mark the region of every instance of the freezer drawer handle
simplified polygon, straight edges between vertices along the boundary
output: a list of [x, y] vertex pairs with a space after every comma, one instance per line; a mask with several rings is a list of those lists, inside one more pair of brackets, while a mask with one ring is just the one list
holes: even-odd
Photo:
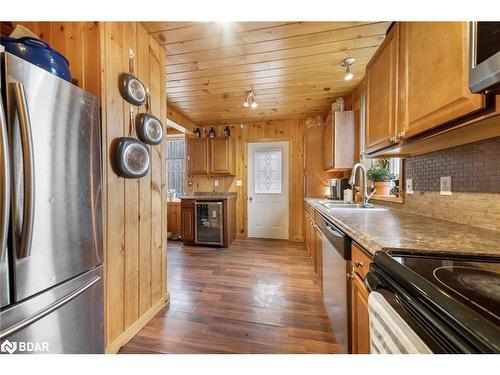
[[4, 111], [3, 108], [3, 102], [0, 93], [0, 143], [2, 159], [0, 162], [2, 170], [2, 198], [1, 228], [0, 239], [0, 263], [4, 262], [7, 244], [8, 228], [10, 209], [10, 161], [8, 143], [8, 136]]
[[92, 279], [77, 289], [58, 300], [48, 306], [44, 309], [40, 311], [32, 316], [23, 320], [0, 332], [0, 340], [4, 339], [32, 324], [60, 308], [74, 299], [83, 293], [99, 281], [102, 278], [99, 276], [94, 276]]
[[18, 82], [11, 83], [14, 93], [19, 120], [22, 147], [23, 159], [24, 191], [24, 209], [22, 221], [22, 226], [20, 246], [18, 250], [18, 258], [24, 258], [30, 256], [34, 219], [34, 199], [35, 201], [34, 190], [35, 178], [34, 171], [33, 148], [31, 129], [31, 125], [24, 86], [22, 83]]

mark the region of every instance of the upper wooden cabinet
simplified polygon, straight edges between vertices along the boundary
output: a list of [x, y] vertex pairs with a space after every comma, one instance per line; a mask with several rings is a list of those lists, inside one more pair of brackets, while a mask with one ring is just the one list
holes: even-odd
[[187, 158], [188, 174], [194, 175], [201, 174], [208, 174], [208, 138], [189, 138], [186, 143], [187, 147]]
[[353, 111], [335, 112], [332, 111], [327, 117], [323, 136], [323, 162], [325, 170], [348, 169], [352, 168], [355, 158], [355, 139], [354, 118]]
[[214, 138], [209, 138], [209, 155], [210, 153], [209, 162], [209, 172], [212, 174], [224, 174], [235, 175], [235, 151], [234, 140], [229, 137], [216, 137]]
[[235, 144], [234, 139], [227, 137], [216, 137], [212, 138], [187, 138], [187, 173], [191, 175], [235, 175]]
[[[413, 155], [447, 147], [446, 142], [434, 140], [442, 133], [465, 123], [468, 127], [483, 118], [479, 117], [487, 112], [487, 101], [484, 95], [471, 93], [468, 86], [468, 58], [469, 38], [467, 22], [401, 22], [394, 25], [389, 32], [384, 42], [367, 66], [366, 75], [366, 113], [365, 152], [370, 155]], [[414, 141], [433, 137], [433, 141], [417, 147]], [[469, 135], [463, 139], [461, 144], [477, 140]]]
[[398, 70], [399, 30], [398, 23], [392, 27], [385, 40], [373, 58], [367, 66], [366, 75], [366, 116], [365, 149], [367, 153], [389, 146], [397, 142], [396, 137], [398, 84], [397, 86]]
[[400, 91], [399, 125], [400, 131], [400, 138], [408, 138], [450, 121], [454, 120], [484, 108], [485, 104], [484, 95], [471, 93], [468, 86], [469, 31], [467, 22], [404, 22], [399, 24], [400, 32], [400, 69], [399, 73]]

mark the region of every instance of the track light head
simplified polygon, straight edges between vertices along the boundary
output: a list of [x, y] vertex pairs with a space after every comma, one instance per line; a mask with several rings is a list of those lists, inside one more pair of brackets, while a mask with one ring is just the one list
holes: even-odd
[[355, 63], [356, 59], [351, 57], [352, 58], [347, 58], [342, 60], [340, 64], [342, 66], [346, 68], [346, 72], [344, 78], [347, 81], [352, 80], [352, 79], [354, 76], [352, 72], [351, 71], [351, 65], [353, 65]]

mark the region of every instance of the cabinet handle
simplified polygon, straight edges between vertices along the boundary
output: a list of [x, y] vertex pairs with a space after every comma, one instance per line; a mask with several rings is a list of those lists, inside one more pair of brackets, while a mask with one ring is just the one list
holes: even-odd
[[362, 261], [356, 260], [355, 262], [355, 266], [356, 268], [360, 267], [364, 267], [362, 266], [364, 265]]
[[405, 136], [405, 133], [403, 132], [399, 132], [396, 136], [397, 139], [401, 141], [404, 140]]
[[389, 143], [392, 144], [396, 143], [397, 142], [396, 137], [390, 137], [388, 140]]

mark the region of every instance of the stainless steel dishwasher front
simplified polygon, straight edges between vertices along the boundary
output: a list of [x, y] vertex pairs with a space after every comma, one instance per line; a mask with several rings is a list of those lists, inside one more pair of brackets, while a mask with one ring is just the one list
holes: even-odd
[[325, 307], [332, 326], [333, 333], [342, 353], [348, 353], [349, 347], [348, 323], [349, 319], [348, 312], [348, 281], [346, 277], [348, 270], [348, 261], [350, 258], [350, 239], [330, 222], [326, 218], [322, 217], [321, 227], [322, 237], [322, 252], [323, 298]]

